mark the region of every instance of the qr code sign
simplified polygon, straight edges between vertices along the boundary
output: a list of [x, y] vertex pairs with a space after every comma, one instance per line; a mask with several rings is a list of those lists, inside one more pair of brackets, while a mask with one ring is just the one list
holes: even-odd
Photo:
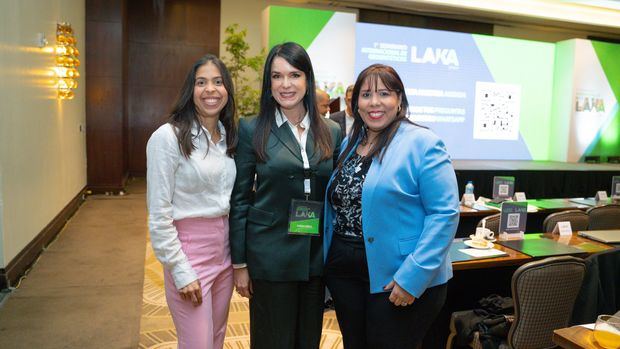
[[509, 213], [507, 219], [507, 229], [518, 229], [519, 227], [520, 214], [518, 213]]
[[509, 185], [506, 184], [502, 184], [498, 186], [498, 195], [503, 196], [508, 196], [509, 194]]
[[504, 84], [476, 81], [476, 94], [474, 116], [474, 139], [499, 140], [517, 140], [519, 135], [519, 123], [520, 107], [521, 85]]

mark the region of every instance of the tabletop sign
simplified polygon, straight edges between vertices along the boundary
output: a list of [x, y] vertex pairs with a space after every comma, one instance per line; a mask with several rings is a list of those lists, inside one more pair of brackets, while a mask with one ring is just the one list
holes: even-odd
[[561, 222], [557, 222], [552, 232], [554, 234], [558, 234], [561, 236], [572, 236], [572, 229], [571, 225], [569, 221], [559, 221]]
[[595, 198], [595, 201], [598, 202], [602, 202], [607, 201], [608, 198], [607, 193], [606, 191], [597, 191]]
[[505, 200], [509, 199], [513, 196], [514, 192], [514, 187], [515, 181], [514, 177], [508, 176], [493, 176], [493, 200]]
[[620, 176], [613, 176], [612, 179], [612, 184], [611, 197], [615, 200], [619, 200], [620, 198]]
[[514, 201], [521, 202], [527, 201], [526, 196], [524, 192], [515, 192], [514, 197]]
[[527, 215], [527, 202], [502, 202], [501, 208], [499, 230], [500, 234], [499, 235], [500, 240], [516, 240], [523, 239], [526, 225]]
[[474, 205], [472, 204], [476, 201], [475, 199], [475, 195], [470, 193], [471, 194], [466, 194], [463, 194], [461, 202], [464, 205]]

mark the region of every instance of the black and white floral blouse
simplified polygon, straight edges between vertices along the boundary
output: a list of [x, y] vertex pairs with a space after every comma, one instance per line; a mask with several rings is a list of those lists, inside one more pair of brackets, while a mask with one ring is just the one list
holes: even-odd
[[361, 204], [363, 183], [372, 162], [371, 158], [363, 157], [355, 152], [344, 163], [342, 169], [338, 171], [330, 187], [330, 202], [335, 211], [334, 234], [347, 240], [362, 241], [363, 237], [362, 224], [362, 208]]

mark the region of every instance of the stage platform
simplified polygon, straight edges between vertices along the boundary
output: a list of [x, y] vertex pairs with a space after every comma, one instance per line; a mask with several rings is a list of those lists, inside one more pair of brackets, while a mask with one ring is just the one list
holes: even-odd
[[620, 164], [601, 163], [597, 164], [585, 163], [574, 163], [550, 161], [528, 161], [506, 160], [453, 160], [454, 170], [476, 170], [491, 171], [498, 170], [521, 171], [613, 171], [620, 172]]
[[469, 180], [473, 181], [475, 188], [475, 196], [492, 197], [492, 182], [494, 176], [515, 176], [515, 190], [519, 192], [525, 192], [528, 198], [554, 198], [593, 197], [600, 190], [604, 190], [610, 193], [612, 176], [620, 176], [620, 164], [603, 163], [599, 164], [544, 161], [482, 160], [453, 160], [458, 182], [460, 195], [463, 194], [465, 185]]

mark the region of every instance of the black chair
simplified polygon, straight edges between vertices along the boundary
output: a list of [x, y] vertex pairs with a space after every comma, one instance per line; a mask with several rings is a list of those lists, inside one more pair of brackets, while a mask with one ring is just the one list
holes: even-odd
[[501, 213], [498, 213], [485, 217], [478, 222], [477, 227], [482, 227], [482, 222], [485, 221], [485, 226], [486, 228], [491, 230], [492, 231], [497, 235], [498, 234], [499, 226], [499, 222]]
[[[552, 257], [527, 263], [517, 269], [512, 277], [511, 286], [515, 312], [513, 322], [510, 327], [507, 337], [500, 347], [516, 349], [540, 349], [557, 347], [552, 340], [554, 330], [568, 326], [576, 299], [581, 287], [585, 272], [585, 264], [582, 259], [568, 256]], [[451, 333], [445, 348], [452, 348], [455, 337], [455, 320], [466, 312], [454, 312], [450, 324]], [[475, 348], [481, 348], [480, 333], [475, 332], [470, 347]]]
[[620, 229], [620, 205], [616, 204], [609, 204], [607, 205], [593, 207], [587, 210], [587, 214], [589, 215], [589, 223], [588, 230], [594, 230]]
[[573, 231], [579, 231], [588, 230], [589, 224], [589, 218], [588, 214], [580, 210], [568, 210], [551, 214], [544, 219], [543, 224], [543, 232], [548, 233], [552, 232], [558, 222], [566, 221], [570, 222]]

